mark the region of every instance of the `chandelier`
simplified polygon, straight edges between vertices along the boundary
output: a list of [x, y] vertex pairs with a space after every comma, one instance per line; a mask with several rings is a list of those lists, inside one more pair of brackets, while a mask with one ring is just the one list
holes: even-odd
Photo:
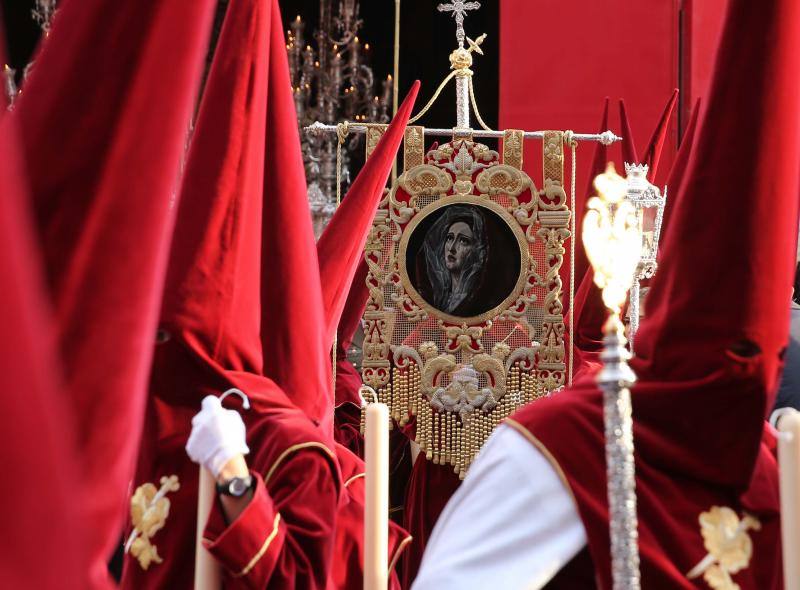
[[[363, 25], [359, 15], [359, 4], [354, 0], [342, 0], [335, 15], [330, 0], [320, 0], [319, 29], [313, 34], [316, 48], [306, 41], [305, 32], [306, 24], [299, 15], [291, 23], [287, 41], [290, 71], [299, 125], [301, 129], [317, 121], [332, 124], [340, 121], [384, 123], [389, 121], [394, 81], [390, 75], [382, 81], [380, 95], [376, 94], [373, 72], [368, 65], [370, 46], [359, 38], [358, 34]], [[315, 235], [318, 237], [335, 210], [337, 189], [337, 137], [328, 135], [313, 135], [300, 132], [308, 190], [308, 198], [314, 224]], [[341, 175], [341, 189], [349, 185], [351, 160], [347, 150], [342, 150]], [[361, 138], [353, 134], [346, 144], [349, 150], [354, 149]]]

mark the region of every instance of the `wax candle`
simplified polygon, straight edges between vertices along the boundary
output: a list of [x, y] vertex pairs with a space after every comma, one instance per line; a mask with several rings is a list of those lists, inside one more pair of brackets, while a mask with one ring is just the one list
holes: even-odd
[[781, 525], [785, 590], [800, 590], [800, 413], [795, 410], [783, 410], [778, 423], [779, 432], [778, 449], [780, 483]]
[[200, 470], [198, 488], [197, 523], [195, 563], [194, 590], [221, 590], [222, 586], [219, 565], [212, 555], [202, 545], [203, 532], [216, 495], [216, 487], [214, 477], [208, 470], [201, 466]]
[[389, 475], [388, 462], [389, 458], [388, 407], [381, 403], [372, 403], [366, 407], [365, 434], [366, 451], [365, 455], [366, 463], [365, 552], [364, 561], [365, 567], [364, 590], [386, 590], [388, 585], [388, 529]]

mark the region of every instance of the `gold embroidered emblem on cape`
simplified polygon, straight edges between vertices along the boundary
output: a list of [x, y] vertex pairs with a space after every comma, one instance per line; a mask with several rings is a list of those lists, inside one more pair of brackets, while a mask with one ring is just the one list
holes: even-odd
[[713, 506], [709, 511], [701, 513], [698, 519], [701, 527], [701, 532], [708, 555], [702, 560], [687, 574], [687, 578], [692, 579], [702, 575], [712, 590], [740, 590], [740, 586], [732, 580], [731, 575], [747, 568], [751, 560], [753, 549], [752, 541], [747, 530], [760, 530], [762, 524], [755, 518], [746, 514], [741, 518], [731, 509], [727, 507]]
[[170, 500], [166, 497], [167, 493], [177, 491], [180, 487], [177, 475], [165, 476], [160, 479], [161, 486], [158, 490], [153, 483], [145, 483], [137, 488], [130, 501], [131, 520], [133, 529], [125, 545], [125, 552], [130, 554], [137, 559], [143, 570], [147, 570], [152, 563], [162, 563], [163, 559], [158, 555], [157, 548], [151, 541], [152, 537], [164, 527], [170, 508]]

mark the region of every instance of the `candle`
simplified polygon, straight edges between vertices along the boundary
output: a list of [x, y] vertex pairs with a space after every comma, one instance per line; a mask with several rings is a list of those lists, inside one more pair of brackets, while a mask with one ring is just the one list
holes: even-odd
[[388, 407], [381, 403], [372, 403], [366, 407], [365, 434], [366, 451], [365, 455], [366, 463], [365, 552], [364, 561], [365, 567], [364, 590], [386, 590], [388, 585], [388, 497], [389, 471], [388, 467], [389, 449], [388, 423], [389, 419]]
[[389, 75], [386, 80], [383, 81], [383, 92], [382, 99], [383, 103], [388, 105], [391, 101], [393, 93], [393, 80], [391, 75]]
[[199, 475], [197, 517], [195, 563], [194, 590], [218, 590], [222, 588], [219, 566], [215, 559], [202, 545], [203, 532], [216, 495], [216, 487], [214, 477], [208, 470], [201, 466]]
[[800, 590], [800, 412], [793, 410], [783, 410], [778, 423], [780, 434], [778, 442], [778, 450], [780, 482], [781, 526], [785, 590]]
[[294, 43], [297, 47], [299, 52], [304, 44], [304, 29], [305, 25], [302, 21], [299, 15], [295, 19], [290, 26], [292, 33], [292, 39]]
[[355, 37], [353, 41], [349, 46], [350, 53], [350, 57], [349, 64], [351, 68], [357, 68], [359, 64], [359, 54], [360, 42], [358, 37]]
[[340, 53], [336, 52], [333, 57], [332, 63], [331, 80], [331, 86], [337, 94], [338, 93], [342, 84], [342, 61]]

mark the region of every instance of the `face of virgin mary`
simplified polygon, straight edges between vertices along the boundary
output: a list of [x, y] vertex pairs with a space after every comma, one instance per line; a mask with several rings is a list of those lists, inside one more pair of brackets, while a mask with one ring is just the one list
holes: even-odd
[[449, 271], [458, 273], [462, 271], [465, 259], [467, 259], [472, 251], [474, 244], [473, 232], [467, 223], [459, 221], [452, 224], [448, 230], [444, 245], [444, 250], [445, 266]]

